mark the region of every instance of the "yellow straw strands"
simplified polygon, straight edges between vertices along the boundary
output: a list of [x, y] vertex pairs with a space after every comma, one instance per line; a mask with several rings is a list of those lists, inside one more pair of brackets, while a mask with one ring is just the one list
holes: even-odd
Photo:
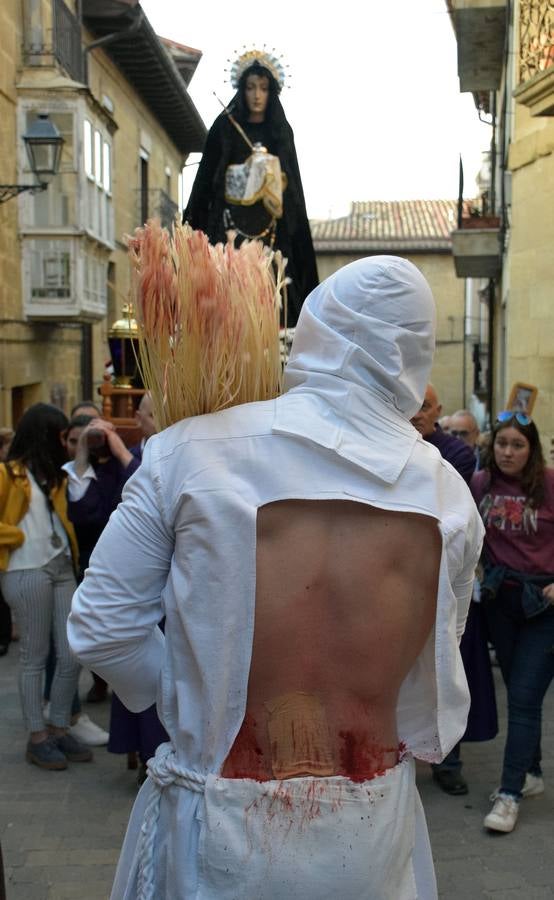
[[139, 364], [145, 387], [151, 392], [156, 424], [160, 430], [186, 417], [213, 412], [242, 403], [273, 398], [281, 392], [282, 365], [280, 360], [279, 327], [280, 296], [285, 284], [285, 261], [279, 252], [273, 252], [257, 241], [245, 242], [237, 249], [230, 243], [211, 246], [205, 234], [176, 222], [171, 234], [156, 220], [151, 220], [128, 241], [132, 270], [131, 296], [137, 325], [140, 355]]

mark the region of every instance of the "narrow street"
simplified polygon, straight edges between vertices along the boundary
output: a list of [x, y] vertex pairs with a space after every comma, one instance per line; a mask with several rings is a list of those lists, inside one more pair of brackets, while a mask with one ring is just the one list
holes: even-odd
[[[0, 720], [0, 833], [5, 862], [8, 900], [107, 900], [128, 815], [136, 792], [136, 772], [126, 771], [126, 758], [108, 754], [104, 747], [96, 750], [93, 764], [71, 764], [67, 771], [48, 773], [26, 763], [24, 756], [25, 741], [17, 693], [17, 645], [12, 644], [8, 655], [0, 660], [0, 690], [2, 714]], [[466, 797], [448, 797], [432, 782], [429, 767], [420, 764], [418, 782], [429, 825], [437, 872], [440, 900], [551, 900], [553, 895], [554, 859], [552, 852], [552, 824], [554, 820], [554, 693], [551, 689], [546, 702], [543, 751], [547, 791], [544, 796], [523, 801], [519, 824], [512, 835], [491, 835], [482, 830], [482, 819], [490, 807], [488, 795], [496, 785], [501, 760], [504, 726], [495, 742], [463, 746], [464, 771], [471, 790]], [[84, 707], [91, 717], [106, 728], [108, 724], [109, 703]], [[500, 713], [504, 720], [504, 694], [496, 671]], [[80, 685], [83, 696], [90, 684], [90, 676], [84, 674]]]

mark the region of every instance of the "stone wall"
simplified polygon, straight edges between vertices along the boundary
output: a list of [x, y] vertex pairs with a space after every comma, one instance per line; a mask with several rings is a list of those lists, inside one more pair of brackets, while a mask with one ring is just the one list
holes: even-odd
[[[110, 299], [107, 318], [92, 326], [92, 348], [94, 393], [101, 382], [109, 351], [107, 337], [110, 324], [121, 316], [121, 307], [128, 298], [129, 274], [124, 237], [139, 225], [139, 150], [142, 144], [149, 152], [149, 186], [165, 191], [176, 203], [180, 168], [184, 160], [151, 111], [102, 49], [93, 50], [88, 59], [90, 92], [73, 83], [52, 57], [52, 0], [21, 0], [5, 0], [0, 6], [0, 119], [3, 138], [0, 143], [0, 183], [9, 184], [30, 181], [30, 175], [18, 173], [17, 153], [21, 151], [16, 124], [19, 85], [24, 81], [27, 87], [19, 93], [47, 108], [48, 98], [53, 96], [85, 102], [100, 115], [106, 96], [113, 106], [112, 121], [114, 125], [112, 167], [112, 187], [116, 245], [109, 257], [113, 282], [108, 292]], [[81, 398], [82, 332], [80, 324], [58, 322], [38, 324], [26, 321], [23, 312], [19, 208], [33, 199], [28, 194], [19, 199], [11, 199], [0, 205], [0, 425], [13, 425], [25, 407], [36, 401], [55, 402], [67, 412]], [[32, 30], [35, 51], [30, 68], [24, 68], [22, 49]], [[83, 166], [82, 137], [77, 129], [75, 155], [78, 165]], [[78, 190], [77, 179], [68, 179], [70, 193]], [[83, 31], [83, 44], [90, 43], [95, 37]], [[24, 9], [29, 34], [23, 32]]]
[[533, 413], [547, 452], [554, 437], [554, 169], [554, 121], [548, 117], [532, 117], [526, 107], [516, 106], [515, 130], [509, 157], [512, 180], [511, 230], [507, 265], [509, 273], [509, 291], [505, 299], [506, 343], [506, 387], [517, 381], [535, 385], [540, 390]]
[[[405, 256], [420, 269], [430, 284], [437, 305], [437, 343], [431, 379], [438, 392], [445, 413], [450, 412], [462, 407], [464, 399], [463, 381], [464, 377], [464, 280], [456, 278], [452, 256], [448, 253], [412, 253]], [[328, 254], [319, 252], [317, 256], [318, 273], [321, 281], [341, 267], [354, 260], [359, 258], [365, 254]], [[466, 404], [471, 390], [471, 347], [466, 347]]]

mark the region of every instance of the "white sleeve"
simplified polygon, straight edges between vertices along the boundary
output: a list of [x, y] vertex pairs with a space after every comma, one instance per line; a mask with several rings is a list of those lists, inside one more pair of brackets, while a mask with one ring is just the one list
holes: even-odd
[[67, 487], [68, 495], [68, 499], [73, 502], [78, 502], [86, 493], [90, 485], [91, 480], [97, 480], [96, 473], [90, 464], [81, 477], [75, 470], [75, 463], [72, 461], [61, 467], [68, 473], [68, 483]]
[[83, 664], [105, 679], [132, 712], [142, 711], [155, 702], [159, 677], [164, 655], [164, 636], [157, 626], [163, 615], [160, 597], [168, 576], [174, 545], [174, 533], [165, 525], [159, 506], [156, 481], [152, 473], [152, 449], [147, 445], [141, 466], [125, 485], [122, 501], [111, 517], [92, 555], [84, 580], [74, 595], [68, 625], [68, 638], [73, 651]]
[[457, 614], [456, 629], [458, 644], [463, 635], [474, 586], [475, 571], [479, 561], [484, 534], [484, 528], [476, 506], [474, 512], [467, 525], [464, 559], [462, 567], [454, 582], [453, 587], [457, 602]]

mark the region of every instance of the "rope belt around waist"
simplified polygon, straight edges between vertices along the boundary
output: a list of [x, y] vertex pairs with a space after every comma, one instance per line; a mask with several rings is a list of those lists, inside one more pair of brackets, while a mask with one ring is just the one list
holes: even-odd
[[147, 761], [147, 769], [152, 788], [152, 793], [145, 809], [137, 850], [138, 858], [137, 887], [137, 900], [156, 900], [154, 892], [154, 851], [162, 790], [167, 787], [174, 784], [200, 794], [204, 793], [206, 776], [178, 765], [175, 751], [171, 743], [167, 742], [160, 745], [157, 749], [154, 757]]

